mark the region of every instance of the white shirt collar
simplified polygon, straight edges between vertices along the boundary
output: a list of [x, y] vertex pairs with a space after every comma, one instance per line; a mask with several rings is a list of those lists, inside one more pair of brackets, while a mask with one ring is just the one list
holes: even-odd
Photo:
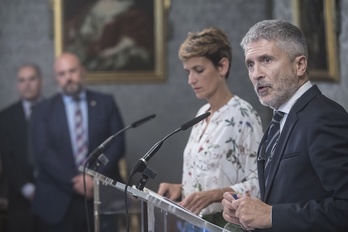
[[284, 112], [285, 114], [283, 118], [280, 122], [280, 130], [281, 132], [283, 128], [288, 115], [288, 114], [293, 106], [297, 101], [306, 91], [312, 87], [312, 83], [309, 81], [308, 81], [298, 89], [289, 100], [278, 108], [278, 110]]
[[[70, 103], [74, 102], [74, 100], [72, 96], [64, 94], [62, 94], [64, 102], [66, 103]], [[79, 93], [79, 99], [82, 101], [86, 100], [86, 92], [87, 91], [83, 90]]]
[[41, 100], [40, 97], [39, 99], [33, 102], [29, 101], [25, 99], [22, 99], [22, 104], [25, 114], [25, 115], [28, 120], [32, 112], [32, 107]]

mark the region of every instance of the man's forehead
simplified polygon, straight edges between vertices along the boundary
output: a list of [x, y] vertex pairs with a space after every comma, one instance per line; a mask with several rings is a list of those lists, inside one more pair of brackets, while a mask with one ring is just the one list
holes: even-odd
[[20, 69], [17, 76], [19, 77], [17, 78], [23, 78], [38, 77], [38, 73], [36, 71], [33, 67], [27, 66], [29, 67], [24, 67]]
[[273, 51], [278, 50], [278, 47], [277, 47], [275, 42], [274, 41], [262, 40], [257, 40], [259, 41], [251, 42], [245, 49], [245, 54], [246, 56], [252, 54], [258, 54], [269, 53]]

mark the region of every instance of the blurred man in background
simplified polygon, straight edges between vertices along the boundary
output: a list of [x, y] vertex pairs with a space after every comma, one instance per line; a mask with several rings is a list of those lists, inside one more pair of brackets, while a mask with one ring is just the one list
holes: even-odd
[[27, 64], [20, 67], [17, 74], [17, 88], [20, 98], [20, 100], [11, 105], [0, 113], [0, 149], [4, 172], [8, 187], [8, 199], [7, 232], [34, 232], [45, 231], [41, 222], [30, 210], [32, 200], [35, 194], [34, 171], [32, 160], [29, 156], [27, 133], [28, 124], [34, 105], [41, 100], [41, 91], [42, 81], [41, 72], [38, 66], [34, 64]]

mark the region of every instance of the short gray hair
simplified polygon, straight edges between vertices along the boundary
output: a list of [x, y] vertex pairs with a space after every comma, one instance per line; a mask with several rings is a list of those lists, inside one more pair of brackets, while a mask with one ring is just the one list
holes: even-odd
[[245, 51], [248, 46], [251, 42], [255, 42], [261, 39], [264, 39], [268, 41], [273, 41], [278, 48], [283, 51], [288, 55], [291, 60], [300, 55], [304, 55], [308, 59], [308, 52], [307, 43], [303, 33], [299, 28], [288, 22], [281, 20], [265, 20], [255, 24], [255, 25], [251, 27], [241, 42], [241, 45], [244, 51]]

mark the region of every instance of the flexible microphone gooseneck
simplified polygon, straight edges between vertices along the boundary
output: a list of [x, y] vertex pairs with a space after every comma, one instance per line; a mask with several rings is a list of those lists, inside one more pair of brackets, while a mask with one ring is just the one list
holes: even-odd
[[135, 128], [139, 126], [156, 117], [156, 116], [157, 115], [153, 114], [136, 121], [129, 125], [118, 131], [114, 134], [112, 135], [108, 138], [100, 145], [93, 151], [90, 154], [87, 160], [87, 162], [89, 162], [95, 160], [95, 159], [100, 161], [101, 162], [102, 162], [105, 166], [108, 161], [107, 157], [104, 155], [103, 154], [104, 151], [108, 144], [116, 137], [125, 131], [131, 128]]
[[155, 144], [138, 162], [135, 167], [131, 170], [130, 174], [127, 179], [125, 186], [124, 193], [125, 202], [126, 216], [127, 232], [129, 231], [128, 205], [127, 194], [127, 189], [129, 185], [131, 177], [136, 173], [138, 172], [142, 172], [143, 173], [143, 177], [139, 182], [136, 188], [140, 190], [144, 190], [143, 189], [149, 176], [152, 178], [157, 174], [151, 170], [152, 169], [147, 168], [147, 163], [157, 151], [158, 151], [165, 140], [174, 134], [182, 130], [186, 130], [191, 127], [195, 124], [201, 121], [209, 116], [210, 114], [211, 113], [207, 112], [195, 118], [184, 124], [179, 128], [170, 133], [162, 139]]
[[159, 150], [162, 145], [164, 141], [174, 134], [180, 131], [184, 131], [201, 121], [208, 117], [210, 115], [210, 111], [205, 113], [189, 121], [167, 135], [162, 139], [155, 144], [138, 162], [131, 172], [130, 176], [131, 176], [138, 172], [142, 172], [145, 170], [147, 162], [152, 158], [155, 153]]

